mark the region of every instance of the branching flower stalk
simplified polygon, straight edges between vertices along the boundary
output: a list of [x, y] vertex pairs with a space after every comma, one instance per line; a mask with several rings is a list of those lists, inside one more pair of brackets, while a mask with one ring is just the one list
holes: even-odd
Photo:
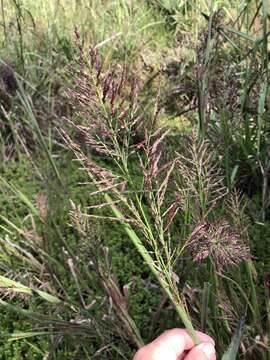
[[[181, 259], [184, 251], [190, 253], [192, 259], [198, 263], [210, 258], [211, 270], [216, 278], [212, 278], [217, 294], [219, 290], [217, 273], [225, 271], [228, 267], [237, 265], [250, 257], [249, 248], [244, 244], [240, 235], [225, 216], [217, 216], [214, 210], [221, 205], [228, 191], [223, 184], [224, 177], [214, 160], [214, 154], [210, 146], [205, 140], [201, 141], [195, 137], [190, 139], [186, 154], [178, 154], [166, 162], [162, 149], [162, 143], [168, 132], [163, 129], [154, 130], [154, 124], [160, 111], [158, 100], [150, 121], [139, 109], [136, 81], [130, 79], [124, 69], [104, 70], [99, 56], [96, 50], [92, 49], [90, 53], [90, 69], [87, 73], [81, 69], [77, 77], [77, 85], [75, 89], [68, 92], [69, 98], [73, 100], [78, 110], [77, 119], [67, 122], [76, 130], [79, 141], [75, 141], [66, 133], [62, 131], [63, 138], [83, 165], [96, 189], [93, 194], [103, 195], [105, 201], [91, 207], [85, 216], [96, 217], [94, 210], [101, 210], [107, 205], [114, 216], [97, 215], [105, 218], [118, 221], [123, 227], [128, 236], [174, 306], [180, 318], [196, 344], [200, 342], [189, 317], [183, 293], [179, 290], [179, 279], [174, 270]], [[185, 217], [183, 239], [176, 239], [170, 231], [179, 210]], [[136, 166], [135, 171], [131, 168], [131, 164]]]
[[[158, 270], [156, 265], [154, 261], [131, 226], [125, 222], [123, 224], [125, 230], [129, 237], [148, 266], [154, 275], [165, 292], [172, 303], [173, 303], [178, 314], [193, 340], [195, 344], [199, 344], [200, 341], [196, 333], [184, 307], [181, 301], [177, 287], [175, 283], [172, 279], [172, 275], [166, 271], [164, 275]], [[116, 207], [112, 206], [111, 208], [115, 215], [120, 220], [124, 219], [121, 213]], [[106, 200], [109, 201], [110, 199], [109, 195], [105, 195]], [[166, 268], [162, 270], [166, 270]]]
[[[116, 219], [118, 219], [127, 234], [151, 271], [174, 306], [182, 322], [187, 329], [195, 344], [199, 344], [200, 341], [194, 329], [190, 319], [181, 299], [177, 285], [177, 279], [171, 269], [169, 255], [167, 251], [168, 262], [165, 262], [159, 249], [158, 244], [155, 240], [151, 226], [143, 209], [142, 203], [138, 195], [135, 196], [137, 206], [139, 210], [137, 210], [134, 204], [130, 204], [124, 196], [114, 187], [109, 186], [110, 188], [127, 207], [131, 211], [134, 216], [135, 224], [139, 222], [143, 232], [153, 247], [153, 252], [155, 256], [155, 261], [152, 257], [130, 224], [129, 219], [123, 215], [121, 211], [114, 205], [114, 202], [109, 194], [105, 192], [95, 180], [91, 171], [89, 174], [97, 188], [97, 192], [102, 193], [108, 206], [110, 207]], [[76, 152], [76, 146], [68, 136], [67, 134], [63, 134], [69, 145], [71, 145], [77, 157], [85, 166], [87, 159], [83, 157], [81, 153]], [[163, 237], [161, 238], [166, 250], [168, 246], [164, 241]], [[147, 222], [143, 223], [145, 219]]]
[[[227, 319], [227, 315], [223, 308], [221, 303], [218, 304], [216, 299], [222, 299], [224, 291], [224, 278], [227, 281], [234, 281], [224, 275], [227, 270], [234, 266], [239, 266], [242, 261], [245, 265], [251, 262], [250, 257], [250, 252], [246, 238], [245, 230], [242, 223], [241, 227], [236, 221], [241, 221], [243, 214], [240, 207], [235, 204], [229, 207], [226, 201], [229, 195], [226, 188], [223, 185], [224, 176], [215, 162], [215, 155], [210, 145], [205, 141], [197, 141], [191, 138], [184, 154], [179, 154], [179, 160], [176, 166], [180, 167], [178, 184], [179, 183], [178, 189], [183, 201], [182, 210], [189, 209], [189, 216], [186, 221], [189, 228], [185, 247], [191, 254], [192, 260], [199, 263], [209, 259], [208, 267], [210, 282], [213, 286], [212, 295], [215, 294], [211, 302], [211, 311], [215, 317], [222, 317], [224, 326], [229, 334], [231, 331], [231, 324]], [[250, 303], [238, 283], [238, 289], [245, 300], [250, 306]], [[253, 316], [255, 307], [251, 305], [250, 308]], [[234, 194], [231, 199], [239, 203]], [[216, 334], [220, 333], [218, 326], [215, 330]], [[229, 213], [224, 212], [224, 208], [229, 209]]]
[[[179, 201], [177, 197], [167, 208], [165, 204], [165, 200], [168, 184], [174, 168], [175, 162], [162, 163], [162, 153], [161, 144], [167, 133], [161, 130], [151, 131], [159, 110], [157, 103], [151, 126], [145, 127], [146, 119], [141, 114], [137, 100], [136, 82], [128, 79], [125, 69], [102, 71], [102, 65], [97, 51], [92, 49], [90, 53], [90, 74], [81, 70], [77, 78], [77, 86], [75, 90], [70, 90], [68, 95], [75, 103], [78, 110], [78, 122], [68, 120], [69, 124], [76, 130], [80, 138], [80, 143], [76, 142], [66, 133], [62, 131], [63, 138], [87, 171], [93, 184], [97, 189], [95, 194], [102, 194], [115, 219], [119, 221], [141, 256], [175, 307], [180, 318], [192, 337], [195, 344], [199, 345], [200, 341], [193, 327], [177, 285], [178, 278], [173, 270], [174, 258], [176, 251], [171, 247], [170, 238], [170, 227], [179, 208]], [[140, 181], [135, 181], [130, 166], [130, 158], [137, 159], [140, 176]], [[98, 166], [95, 156], [104, 156], [109, 166]], [[96, 215], [90, 213], [85, 216]]]
[[[237, 230], [244, 240], [247, 245], [249, 244], [249, 238], [248, 227], [249, 223], [248, 219], [246, 215], [246, 209], [248, 205], [247, 200], [237, 192], [235, 192], [228, 198], [228, 206], [229, 214], [231, 217]], [[250, 257], [244, 262], [245, 270], [248, 278], [249, 286], [251, 293], [252, 312], [254, 315], [254, 323], [256, 323], [259, 329], [262, 327], [260, 313], [258, 298], [257, 296], [255, 282], [256, 282], [257, 274], [256, 269]]]

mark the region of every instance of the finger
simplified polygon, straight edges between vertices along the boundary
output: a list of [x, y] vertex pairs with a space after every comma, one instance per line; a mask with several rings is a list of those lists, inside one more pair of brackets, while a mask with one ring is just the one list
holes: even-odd
[[165, 332], [157, 338], [152, 342], [140, 349], [135, 355], [134, 360], [165, 360], [163, 359], [177, 360], [180, 355], [184, 352], [185, 348], [185, 340], [186, 332], [182, 329], [173, 329]]
[[187, 360], [216, 360], [216, 354], [214, 346], [212, 343], [203, 343], [197, 346], [196, 346], [189, 351], [187, 355], [184, 359]]
[[[160, 360], [168, 358], [174, 360], [180, 359], [185, 350], [190, 350], [195, 345], [192, 339], [188, 333], [185, 329], [175, 328], [165, 332], [157, 338], [152, 342], [141, 349], [135, 356], [134, 360], [146, 359], [151, 359]], [[213, 339], [207, 335], [203, 333], [198, 331], [197, 334], [202, 343], [209, 343], [214, 346], [215, 343]]]
[[[186, 330], [184, 329], [175, 328], [165, 332], [151, 343], [147, 346], [153, 351], [157, 351], [158, 348], [160, 352], [168, 352], [173, 355], [174, 359], [180, 358], [181, 354], [186, 350], [190, 350], [195, 345], [194, 342]], [[202, 343], [209, 343], [214, 346], [215, 343], [213, 339], [207, 335], [201, 332], [197, 332], [197, 334]]]
[[[167, 346], [168, 343], [174, 347], [177, 347], [183, 349], [180, 351], [188, 350], [195, 346], [194, 342], [188, 333], [186, 329], [177, 328], [166, 331], [152, 342], [151, 344], [159, 345], [163, 344]], [[211, 343], [215, 346], [215, 341], [209, 336], [197, 330], [197, 334], [202, 343]]]

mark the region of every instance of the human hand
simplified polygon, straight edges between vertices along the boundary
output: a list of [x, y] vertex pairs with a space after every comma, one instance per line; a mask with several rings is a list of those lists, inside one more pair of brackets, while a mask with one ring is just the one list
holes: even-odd
[[193, 341], [188, 332], [184, 329], [175, 328], [167, 331], [154, 340], [154, 341], [138, 350], [133, 360], [216, 360], [215, 343], [213, 339], [207, 335], [201, 332], [196, 332], [201, 341], [200, 345], [195, 346]]

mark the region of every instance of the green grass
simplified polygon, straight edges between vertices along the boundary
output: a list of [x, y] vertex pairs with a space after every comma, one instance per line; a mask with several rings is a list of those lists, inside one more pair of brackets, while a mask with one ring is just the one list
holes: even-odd
[[[270, 264], [269, 238], [269, 125], [268, 52], [269, 10], [267, 1], [214, 1], [210, 1], [138, 0], [81, 1], [69, 0], [0, 0], [0, 262], [1, 302], [0, 359], [62, 359], [75, 358], [130, 359], [136, 348], [171, 327], [183, 326], [183, 310], [175, 298], [176, 293], [183, 295], [188, 314], [195, 328], [204, 330], [215, 338], [219, 357], [227, 351], [223, 359], [266, 359], [270, 356], [268, 336], [270, 324], [268, 268]], [[102, 76], [109, 68], [114, 69], [116, 78], [124, 66], [127, 70], [126, 88], [115, 103], [116, 114], [110, 123], [113, 100], [99, 101], [102, 91], [97, 82], [98, 98], [91, 109], [91, 120], [107, 119], [116, 138], [107, 144], [119, 155], [113, 160], [88, 148], [75, 129], [68, 130], [64, 117], [76, 120], [81, 108], [66, 95], [67, 88], [73, 88], [81, 66], [80, 59], [82, 49], [86, 61], [90, 45], [98, 49], [103, 63]], [[194, 236], [193, 230], [206, 221], [211, 231], [225, 217], [232, 228], [251, 249], [252, 259], [222, 272], [212, 256], [205, 262], [195, 263], [192, 259], [195, 255], [186, 243]], [[151, 156], [140, 148], [141, 164], [128, 146], [143, 140], [145, 128], [150, 135], [157, 127], [170, 128], [172, 133], [163, 143], [162, 164], [181, 156], [181, 161], [176, 165], [163, 204], [158, 203], [157, 188], [148, 193], [142, 166], [151, 166]], [[67, 131], [86, 157], [125, 180], [127, 192], [110, 192], [118, 207], [102, 207], [106, 201], [101, 193], [93, 196], [95, 175], [89, 171], [91, 181], [60, 135], [61, 130]], [[128, 96], [134, 75], [139, 89], [137, 112], [145, 117], [141, 131], [133, 139], [119, 119], [123, 98], [128, 106], [133, 100]], [[230, 194], [222, 200], [216, 199], [216, 177], [212, 172], [216, 163]], [[168, 234], [164, 227], [168, 208], [181, 194], [181, 205]], [[190, 137], [195, 132], [209, 147], [197, 143], [193, 137], [193, 151], [187, 151]], [[132, 215], [135, 206], [137, 224], [122, 221], [122, 214]], [[153, 129], [150, 125], [153, 114], [160, 106], [161, 114]], [[236, 188], [242, 193], [243, 199], [231, 196]], [[90, 319], [96, 323], [97, 332], [86, 322]], [[136, 105], [126, 116], [125, 121], [135, 112]], [[211, 150], [211, 157], [205, 158], [206, 148]], [[87, 125], [87, 117], [84, 113], [81, 120]], [[167, 286], [159, 275], [166, 275]], [[175, 288], [175, 274], [180, 278]]]
[[[101, 7], [99, 1], [88, 2], [84, 1], [77, 2], [71, 1], [27, 1], [15, 0], [10, 3], [4, 0], [3, 12], [5, 16], [1, 40], [6, 45], [2, 55], [15, 58], [16, 54], [20, 56], [16, 60], [24, 63], [26, 71], [31, 69], [31, 72], [39, 69], [38, 62], [42, 62], [42, 70], [48, 66], [62, 66], [58, 58], [62, 56], [62, 61], [71, 61], [74, 52], [75, 28], [76, 26], [86, 47], [90, 44], [100, 47], [108, 58], [128, 60], [138, 57], [139, 52], [146, 48], [155, 49], [164, 47], [170, 39], [169, 34], [166, 30], [163, 17], [155, 10], [150, 7], [143, 1], [131, 3], [119, 0], [109, 2]], [[14, 40], [21, 38], [19, 43]], [[23, 31], [20, 35], [20, 27]]]

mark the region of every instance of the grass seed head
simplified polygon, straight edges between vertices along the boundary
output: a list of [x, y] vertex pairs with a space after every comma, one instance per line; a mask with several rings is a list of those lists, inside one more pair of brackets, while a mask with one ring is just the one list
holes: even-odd
[[244, 243], [240, 237], [225, 219], [221, 219], [211, 223], [203, 223], [196, 226], [188, 241], [188, 248], [190, 251], [195, 262], [201, 262], [207, 258], [210, 257], [215, 264], [218, 271], [222, 272], [231, 266], [240, 264], [242, 261], [250, 258], [250, 252], [248, 247]]

